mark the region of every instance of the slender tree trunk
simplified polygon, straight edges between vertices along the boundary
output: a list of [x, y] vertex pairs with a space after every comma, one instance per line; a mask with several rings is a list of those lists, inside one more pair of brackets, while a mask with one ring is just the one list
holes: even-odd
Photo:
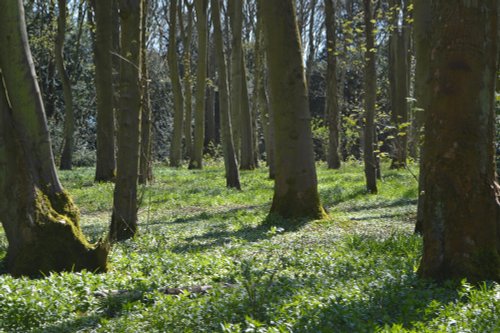
[[223, 149], [226, 178], [226, 186], [232, 188], [241, 189], [238, 167], [232, 134], [232, 127], [229, 109], [229, 93], [227, 79], [227, 73], [222, 34], [220, 15], [220, 5], [219, 0], [211, 0], [211, 10], [214, 29], [214, 38], [216, 53], [216, 58], [218, 70], [219, 90], [219, 103], [221, 123], [221, 136]]
[[204, 145], [206, 150], [210, 146], [216, 144], [216, 133], [215, 110], [215, 91], [213, 82], [215, 81], [215, 48], [212, 42], [210, 48], [208, 62], [208, 76], [211, 82], [207, 87], [207, 98], [205, 112], [205, 141]]
[[116, 165], [115, 154], [115, 142], [114, 133], [115, 129], [114, 116], [114, 100], [112, 54], [112, 32], [113, 0], [98, 0], [94, 2], [96, 24], [95, 59], [96, 72], [95, 81], [97, 100], [97, 137], [96, 168], [95, 181], [112, 181], [115, 176]]
[[67, 9], [65, 0], [58, 0], [59, 13], [57, 23], [57, 33], [55, 45], [55, 61], [58, 72], [61, 78], [65, 107], [65, 111], [64, 134], [63, 132], [64, 142], [61, 156], [60, 169], [64, 170], [68, 170], [72, 169], [72, 157], [74, 146], [74, 110], [71, 83], [64, 64], [64, 42], [66, 29]]
[[204, 135], [205, 121], [205, 109], [206, 87], [207, 66], [208, 56], [208, 33], [207, 14], [208, 0], [195, 0], [195, 6], [197, 21], [196, 20], [198, 35], [198, 58], [197, 77], [196, 94], [195, 117], [194, 142], [189, 167], [191, 169], [201, 169], [202, 167]]
[[264, 27], [265, 45], [267, 56], [271, 97], [271, 111], [274, 117], [275, 139], [276, 174], [273, 201], [270, 213], [279, 215], [286, 218], [323, 218], [326, 214], [321, 205], [317, 188], [317, 179], [315, 166], [307, 91], [304, 67], [302, 57], [301, 46], [293, 0], [273, 1], [261, 0], [261, 11]]
[[375, 57], [376, 53], [374, 39], [374, 25], [372, 19], [372, 11], [371, 0], [363, 0], [364, 6], [364, 14], [366, 41], [365, 66], [365, 114], [364, 137], [364, 156], [365, 172], [367, 191], [374, 194], [377, 193], [377, 164], [374, 152], [374, 147], [375, 127], [374, 123], [376, 92], [376, 61]]
[[177, 1], [175, 0], [170, 1], [169, 14], [169, 42], [167, 58], [170, 72], [170, 78], [172, 83], [172, 87], [174, 100], [174, 109], [173, 130], [169, 157], [171, 167], [179, 167], [181, 162], [182, 143], [184, 110], [184, 98], [181, 84], [177, 54], [176, 32], [177, 28]]
[[407, 36], [408, 32], [405, 22], [399, 23], [400, 13], [405, 19], [407, 4], [400, 0], [398, 0], [392, 3], [395, 11], [393, 22], [393, 32], [391, 33], [390, 52], [391, 53], [390, 60], [391, 73], [390, 77], [391, 91], [391, 101], [392, 107], [391, 120], [395, 129], [394, 133], [391, 169], [395, 169], [403, 168], [406, 166], [407, 154], [407, 144], [410, 127], [408, 125], [408, 107], [407, 98], [409, 94], [408, 79], [408, 40]]
[[341, 159], [339, 151], [340, 131], [340, 111], [338, 103], [337, 71], [336, 50], [336, 32], [335, 5], [333, 0], [325, 0], [325, 7], [327, 43], [327, 86], [326, 107], [326, 112], [328, 120], [329, 138], [329, 146], [327, 158], [327, 164], [329, 169], [338, 169], [341, 165]]
[[227, 6], [228, 16], [230, 20], [230, 35], [228, 30], [228, 35], [231, 36], [230, 53], [230, 62], [228, 66], [230, 69], [229, 83], [230, 93], [230, 112], [233, 138], [236, 151], [237, 160], [241, 162], [241, 130], [242, 126], [241, 122], [242, 102], [242, 69], [241, 62], [242, 54], [241, 35], [242, 29], [241, 10], [242, 0], [235, 0], [227, 2]]
[[143, 0], [141, 31], [141, 75], [142, 79], [141, 84], [142, 89], [141, 94], [142, 99], [141, 104], [141, 137], [140, 158], [139, 175], [138, 180], [140, 184], [145, 184], [153, 180], [152, 160], [152, 133], [151, 129], [152, 121], [152, 116], [149, 89], [149, 76], [147, 63], [147, 40], [148, 36], [147, 27], [148, 12], [149, 6], [149, 0]]
[[315, 23], [316, 7], [316, 0], [310, 0], [310, 9], [308, 39], [308, 55], [306, 65], [306, 78], [309, 92], [311, 88], [311, 81], [312, 69], [314, 64], [315, 50], [314, 27]]
[[63, 189], [57, 177], [40, 89], [38, 85], [28, 42], [22, 0], [0, 1], [0, 48], [9, 52], [0, 52], [0, 218], [9, 243], [6, 261], [8, 271], [15, 276], [47, 274], [53, 271], [78, 271], [84, 269], [95, 271], [107, 271], [107, 256], [109, 249], [107, 244], [90, 245], [79, 227], [79, 212], [68, 195]]
[[[269, 102], [266, 87], [266, 67], [263, 30], [262, 17], [258, 15], [257, 20], [256, 36], [255, 49], [255, 88], [257, 97], [256, 98], [256, 107], [260, 115], [264, 134], [264, 139], [266, 155], [266, 161], [269, 168], [269, 178], [274, 179], [275, 172], [274, 171], [274, 137], [273, 130], [272, 115], [269, 109]], [[260, 5], [260, 0], [257, 3], [258, 8], [257, 12], [261, 12]]]
[[141, 112], [141, 93], [140, 89], [141, 75], [141, 61], [140, 56], [142, 11], [143, 1], [139, 0], [120, 0], [119, 4], [121, 24], [121, 49], [122, 53], [120, 67], [120, 99], [118, 119], [118, 144], [116, 184], [114, 194], [112, 219], [110, 229], [110, 238], [113, 242], [128, 239], [137, 234], [137, 184], [139, 168]]
[[431, 14], [429, 47], [422, 52], [429, 53], [424, 59], [432, 59], [427, 70], [431, 80], [424, 90], [430, 101], [425, 113], [424, 172], [423, 184], [425, 189], [423, 231], [424, 250], [419, 270], [420, 277], [441, 280], [466, 278], [472, 282], [491, 280], [500, 281], [500, 259], [499, 186], [495, 182], [494, 151], [495, 129], [495, 84], [498, 56], [498, 23], [497, 0], [451, 2], [442, 0], [422, 0], [415, 3]]
[[179, 23], [183, 44], [183, 76], [184, 98], [184, 157], [188, 159], [191, 155], [192, 147], [192, 120], [193, 116], [192, 111], [192, 85], [191, 62], [191, 47], [193, 24], [193, 5], [186, 0], [183, 0], [187, 8], [187, 25], [184, 29], [182, 5], [178, 6]]

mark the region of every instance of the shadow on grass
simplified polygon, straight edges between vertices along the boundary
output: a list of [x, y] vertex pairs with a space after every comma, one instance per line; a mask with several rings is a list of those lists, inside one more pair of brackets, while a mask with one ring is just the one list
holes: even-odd
[[417, 323], [426, 323], [437, 317], [440, 306], [456, 301], [459, 293], [453, 288], [442, 288], [424, 281], [420, 281], [415, 278], [400, 282], [387, 283], [377, 289], [371, 291], [369, 297], [365, 297], [361, 300], [350, 301], [340, 298], [331, 298], [329, 302], [316, 308], [301, 318], [294, 327], [293, 331], [302, 332], [378, 332], [380, 328], [399, 325], [410, 330]]
[[362, 204], [351, 207], [345, 209], [346, 212], [358, 212], [368, 210], [387, 208], [394, 208], [398, 207], [416, 205], [417, 203], [417, 199], [410, 199], [402, 198], [404, 199], [399, 199], [387, 202], [375, 202], [367, 204]]
[[363, 186], [356, 187], [354, 190], [346, 191], [344, 187], [340, 186], [334, 186], [336, 187], [320, 188], [319, 193], [324, 205], [330, 206], [334, 205], [351, 200], [355, 199], [358, 197], [367, 193], [366, 188]]

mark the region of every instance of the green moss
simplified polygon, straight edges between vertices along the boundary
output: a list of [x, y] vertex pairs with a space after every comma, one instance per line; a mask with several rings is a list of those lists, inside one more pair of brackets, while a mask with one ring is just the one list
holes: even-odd
[[294, 190], [289, 190], [285, 195], [281, 196], [274, 195], [270, 213], [278, 215], [285, 218], [295, 219], [298, 218], [319, 219], [323, 219], [328, 216], [320, 202], [319, 195], [316, 187], [312, 187], [304, 191], [298, 192]]
[[[55, 210], [47, 196], [37, 189], [35, 203], [34, 226], [23, 228], [22, 232], [30, 235], [25, 240], [15, 258], [11, 258], [9, 270], [14, 276], [26, 275], [31, 276], [52, 272], [89, 270], [102, 272], [107, 270], [107, 255], [110, 247], [105, 243], [91, 244], [87, 241], [80, 228], [70, 215], [62, 215]], [[62, 207], [68, 208], [75, 207], [65, 192], [57, 203]], [[70, 200], [65, 204], [63, 198]]]

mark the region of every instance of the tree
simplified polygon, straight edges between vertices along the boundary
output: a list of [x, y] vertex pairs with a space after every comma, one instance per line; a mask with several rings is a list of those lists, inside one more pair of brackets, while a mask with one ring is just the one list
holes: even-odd
[[109, 247], [103, 243], [90, 245], [80, 230], [78, 210], [62, 187], [57, 176], [51, 146], [42, 99], [37, 81], [27, 37], [22, 0], [8, 0], [0, 3], [0, 77], [0, 218], [9, 243], [6, 261], [8, 271], [15, 276], [46, 274], [52, 271], [66, 271], [87, 269], [93, 271], [106, 271]]
[[403, 168], [406, 166], [407, 154], [407, 144], [410, 127], [408, 125], [408, 105], [407, 98], [409, 95], [409, 73], [408, 69], [409, 65], [408, 61], [409, 37], [408, 28], [405, 22], [408, 10], [408, 0], [390, 0], [391, 10], [393, 14], [389, 44], [389, 78], [391, 89], [391, 120], [394, 127], [394, 133], [391, 169], [396, 169]]
[[120, 99], [118, 119], [118, 144], [116, 185], [114, 191], [112, 219], [110, 229], [110, 240], [115, 241], [123, 240], [133, 237], [137, 231], [137, 186], [139, 166], [141, 113], [141, 58], [140, 53], [142, 12], [143, 0], [120, 0], [119, 4], [121, 24], [121, 41], [120, 86]]
[[260, 7], [264, 26], [265, 46], [269, 71], [269, 78], [271, 109], [273, 114], [275, 139], [275, 168], [276, 174], [273, 200], [270, 214], [276, 214], [286, 218], [300, 218], [304, 217], [317, 219], [325, 217], [326, 214], [321, 205], [317, 188], [317, 180], [313, 150], [307, 89], [299, 34], [293, 0], [273, 1], [261, 0]]
[[55, 44], [55, 61], [58, 72], [60, 76], [63, 90], [65, 109], [64, 136], [64, 142], [61, 157], [60, 168], [63, 170], [68, 170], [72, 169], [72, 156], [74, 147], [74, 109], [70, 78], [66, 70], [64, 62], [64, 42], [66, 30], [66, 23], [67, 15], [66, 0], [58, 0], [58, 4], [59, 14], [57, 20], [57, 34]]
[[174, 110], [173, 129], [169, 157], [170, 167], [179, 167], [181, 160], [182, 143], [184, 110], [184, 97], [180, 78], [177, 51], [176, 33], [177, 21], [177, 0], [171, 0], [169, 8], [169, 43], [167, 57], [168, 64], [170, 72], [170, 78], [172, 83], [172, 87], [174, 103]]
[[250, 112], [246, 70], [243, 48], [242, 47], [243, 0], [235, 0], [230, 2], [228, 8], [231, 21], [231, 30], [232, 34], [231, 47], [231, 87], [230, 91], [231, 99], [231, 111], [233, 123], [233, 136], [238, 138], [234, 141], [237, 141], [236, 147], [240, 149], [240, 169], [245, 170], [250, 170], [255, 169], [254, 148], [254, 139], [252, 123], [252, 116]]
[[113, 15], [113, 0], [98, 0], [92, 2], [94, 7], [96, 23], [95, 44], [95, 81], [97, 100], [97, 139], [96, 168], [95, 181], [110, 181], [114, 179], [116, 170], [115, 149], [115, 132], [114, 107], [113, 70], [112, 63], [113, 37], [112, 19]]
[[223, 149], [224, 161], [226, 176], [226, 186], [232, 188], [241, 189], [237, 160], [234, 146], [231, 120], [229, 110], [229, 95], [226, 64], [222, 34], [220, 15], [220, 5], [219, 0], [211, 0], [211, 13], [214, 30], [214, 38], [218, 76], [219, 104], [221, 123], [221, 136]]
[[329, 146], [327, 160], [328, 169], [339, 169], [341, 164], [341, 159], [339, 151], [340, 135], [340, 111], [338, 103], [337, 73], [336, 46], [336, 32], [335, 5], [333, 0], [325, 0], [325, 18], [327, 41], [327, 81], [326, 112], [328, 121], [329, 137]]
[[377, 176], [377, 163], [374, 151], [375, 126], [374, 122], [376, 95], [376, 55], [374, 29], [371, 0], [363, 0], [364, 8], [364, 15], [366, 42], [365, 63], [365, 113], [364, 136], [364, 166], [367, 191], [374, 194], [377, 193], [377, 186], [376, 182]]
[[141, 35], [141, 78], [142, 76], [141, 85], [141, 141], [140, 152], [139, 175], [138, 180], [140, 184], [145, 184], [153, 180], [152, 161], [152, 129], [151, 131], [152, 116], [149, 87], [149, 77], [147, 55], [148, 23], [147, 25], [148, 18], [149, 0], [143, 0], [142, 12]]
[[495, 79], [498, 57], [497, 0], [451, 2], [442, 0], [422, 0], [415, 3], [416, 10], [420, 12], [416, 19], [420, 19], [422, 11], [429, 20], [427, 43], [417, 43], [417, 56], [423, 55], [430, 83], [424, 87], [428, 100], [428, 106], [425, 112], [424, 162], [422, 166], [424, 190], [423, 234], [424, 248], [419, 273], [421, 277], [439, 280], [466, 278], [470, 281], [500, 280], [499, 188], [495, 181], [494, 153], [495, 93]]
[[198, 61], [197, 74], [195, 114], [194, 140], [189, 169], [201, 169], [202, 167], [205, 121], [205, 106], [206, 84], [208, 53], [208, 27], [207, 14], [208, 0], [195, 0], [194, 4], [196, 13], [196, 24], [198, 32]]

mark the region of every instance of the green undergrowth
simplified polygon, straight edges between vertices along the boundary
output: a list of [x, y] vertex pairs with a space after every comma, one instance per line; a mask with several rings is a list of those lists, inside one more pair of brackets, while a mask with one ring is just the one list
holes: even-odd
[[[362, 167], [353, 163], [334, 171], [318, 167], [320, 196], [331, 217], [324, 220], [299, 223], [299, 227], [287, 228], [286, 221], [275, 218], [266, 219], [272, 197], [272, 186], [265, 169], [241, 173], [243, 191], [226, 190], [222, 165], [210, 165], [201, 172], [155, 166], [155, 183], [141, 188], [140, 235], [135, 239], [116, 245], [110, 255], [110, 273], [94, 274], [88, 272], [55, 274], [37, 280], [15, 279], [7, 275], [0, 275], [0, 332], [408, 332], [500, 332], [500, 287], [492, 283], [474, 287], [466, 283], [438, 285], [417, 279], [416, 274], [422, 245], [420, 237], [413, 235], [417, 190], [415, 178], [408, 170], [386, 170], [377, 195], [366, 195]], [[109, 224], [113, 185], [92, 183], [94, 169], [82, 168], [61, 174], [62, 181], [82, 212], [81, 224], [84, 231], [93, 241], [106, 233]], [[214, 287], [205, 294], [165, 295], [160, 288], [208, 285]], [[0, 237], [0, 258], [6, 253], [6, 241], [2, 233]]]

